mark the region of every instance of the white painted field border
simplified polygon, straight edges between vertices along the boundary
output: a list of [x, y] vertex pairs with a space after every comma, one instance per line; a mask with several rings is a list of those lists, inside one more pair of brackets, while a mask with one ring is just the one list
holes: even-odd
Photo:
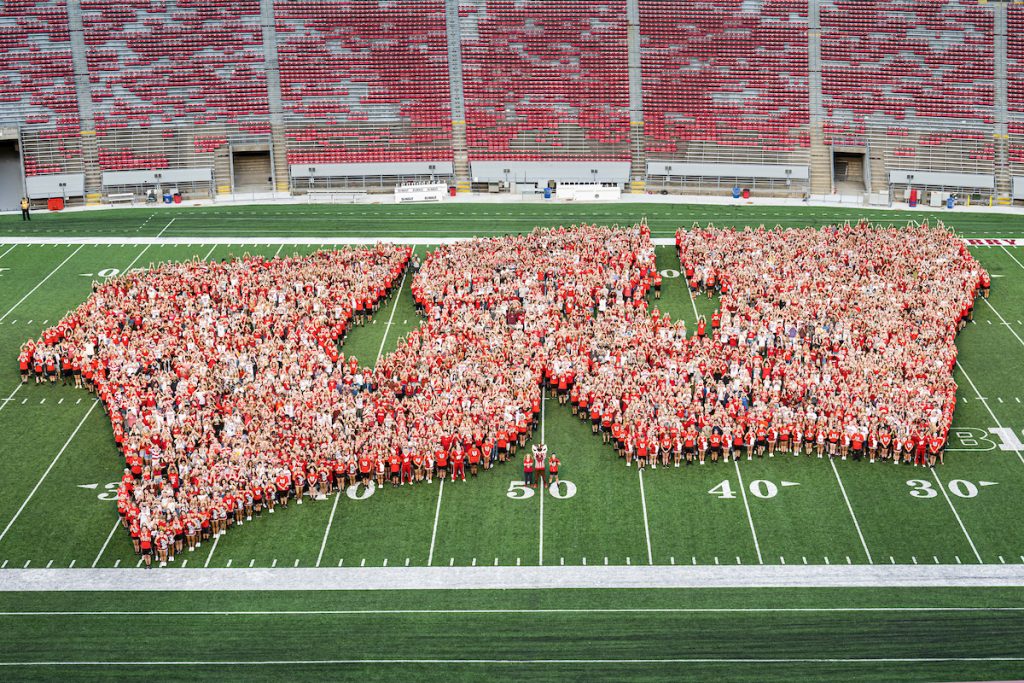
[[977, 559], [979, 564], [984, 564], [984, 562], [963, 522], [949, 496], [944, 485], [935, 469], [931, 468], [932, 474], [937, 484], [955, 517]]
[[867, 658], [715, 658], [579, 659], [384, 659], [254, 660], [191, 660], [156, 660], [150, 661], [134, 660], [114, 661], [54, 660], [42, 661], [0, 662], [0, 667], [9, 668], [50, 667], [99, 667], [176, 666], [191, 668], [213, 666], [293, 666], [417, 664], [456, 665], [482, 665], [529, 666], [549, 664], [596, 665], [603, 666], [611, 664], [791, 664], [837, 664], [980, 662], [1024, 662], [1024, 656], [951, 657], [919, 657], [897, 658], [889, 657]]
[[0, 534], [0, 541], [2, 541], [32, 498], [43, 482], [84, 424], [89, 416], [99, 403], [98, 401], [94, 401], [65, 443], [56, 455], [10, 521]]
[[[956, 361], [956, 365], [974, 390], [977, 398], [981, 401], [999, 429], [1005, 429], [989, 405], [986, 399], [981, 394], [978, 388], [959, 361]], [[1019, 450], [1014, 450], [1018, 458], [1024, 465], [1024, 456]]]
[[830, 458], [829, 460], [848, 510], [850, 514], [865, 553], [869, 564], [874, 564], [870, 551], [867, 545], [857, 518], [854, 512], [843, 483], [835, 464], [834, 459]]
[[[386, 341], [393, 324], [394, 316], [404, 288], [408, 271], [408, 267], [403, 275], [398, 288], [395, 293], [390, 315], [382, 337], [375, 363], [379, 363]], [[342, 491], [339, 491], [334, 494], [335, 497], [315, 565], [316, 567], [320, 567], [334, 519]]]
[[0, 318], [0, 323], [4, 320], [20, 305], [30, 296], [36, 291], [69, 261], [83, 248], [84, 244], [81, 244], [37, 284], [6, 312]]
[[574, 614], [721, 614], [822, 613], [934, 613], [1023, 612], [1023, 606], [959, 606], [941, 607], [919, 606], [881, 606], [877, 607], [770, 607], [646, 608], [642, 607], [608, 608], [540, 608], [388, 609], [256, 610], [134, 610], [128, 611], [112, 610], [74, 611], [0, 611], [0, 617], [99, 616], [138, 617], [169, 616], [240, 616], [339, 616], [466, 615], [513, 614], [547, 615]]
[[612, 588], [829, 587], [920, 587], [1024, 587], [1024, 564], [806, 565], [792, 563], [785, 565], [590, 565], [439, 567], [254, 568], [173, 570], [138, 572], [128, 568], [68, 569], [5, 569], [1, 571], [0, 592], [22, 591], [37, 592], [83, 591], [126, 592], [179, 591], [408, 590], [450, 590], [453, 584], [466, 589]]

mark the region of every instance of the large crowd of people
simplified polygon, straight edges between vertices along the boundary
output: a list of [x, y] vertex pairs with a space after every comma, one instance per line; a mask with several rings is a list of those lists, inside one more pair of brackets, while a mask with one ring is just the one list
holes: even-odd
[[648, 297], [661, 283], [647, 226], [538, 229], [527, 235], [471, 240], [437, 248], [414, 275], [410, 289], [423, 321], [371, 369], [338, 348], [350, 326], [366, 320], [400, 281], [411, 260], [410, 248], [382, 245], [299, 257], [171, 264], [114, 277], [39, 340], [26, 344], [19, 359], [24, 381], [74, 381], [99, 394], [126, 462], [117, 507], [140, 555], [163, 562], [263, 513], [325, 496], [358, 483], [403, 486], [449, 478], [460, 481], [522, 454], [529, 479], [557, 478], [559, 461], [543, 445], [523, 450], [541, 412], [542, 391], [551, 391], [633, 467], [676, 466], [789, 453], [932, 464], [941, 458], [955, 403], [955, 336], [988, 278], [964, 247], [941, 227], [884, 228], [861, 224], [797, 230], [699, 229], [678, 232], [676, 245], [692, 294], [720, 295], [722, 309], [689, 334], [685, 324], [648, 308]]

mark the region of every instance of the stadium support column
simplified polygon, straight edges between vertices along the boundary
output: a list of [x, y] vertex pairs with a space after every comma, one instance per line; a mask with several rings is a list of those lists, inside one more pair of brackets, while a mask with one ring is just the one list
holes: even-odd
[[268, 96], [272, 150], [271, 159], [274, 182], [274, 190], [280, 192], [288, 192], [290, 188], [290, 176], [287, 160], [287, 142], [283, 112], [275, 18], [273, 0], [260, 0], [260, 19]]
[[79, 114], [81, 160], [84, 177], [85, 200], [87, 205], [99, 204], [102, 198], [101, 173], [98, 161], [98, 147], [96, 138], [94, 110], [91, 94], [91, 90], [80, 0], [67, 0], [67, 8], [74, 82]]
[[626, 6], [627, 16], [627, 38], [630, 130], [631, 176], [629, 192], [643, 194], [646, 186], [646, 151], [644, 129], [643, 93], [642, 74], [639, 0], [627, 0]]
[[994, 19], [994, 103], [995, 124], [993, 134], [995, 185], [997, 198], [1000, 203], [1010, 203], [1012, 188], [1012, 181], [1009, 163], [1008, 99], [1007, 58], [1008, 54], [1007, 37], [1007, 7], [1005, 3], [993, 3]]
[[809, 96], [810, 156], [811, 160], [810, 177], [811, 193], [821, 195], [832, 193], [832, 175], [831, 148], [824, 143], [824, 127], [825, 117], [822, 92], [820, 0], [808, 0], [808, 43], [809, 71], [808, 90]]
[[445, 0], [447, 47], [450, 93], [450, 111], [452, 131], [452, 141], [453, 161], [456, 185], [459, 192], [468, 192], [471, 186], [470, 182], [465, 114], [465, 105], [461, 43], [461, 30], [459, 14], [459, 0]]

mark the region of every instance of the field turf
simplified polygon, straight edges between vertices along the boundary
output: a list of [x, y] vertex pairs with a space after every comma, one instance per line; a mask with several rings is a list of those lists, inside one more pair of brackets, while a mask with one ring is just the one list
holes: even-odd
[[[1024, 564], [1024, 456], [1019, 445], [1024, 419], [1024, 248], [982, 247], [972, 251], [994, 277], [991, 300], [977, 304], [974, 323], [960, 335], [959, 403], [945, 465], [932, 472], [921, 468], [776, 456], [773, 460], [649, 470], [641, 477], [618, 460], [567, 408], [547, 400], [541, 430], [549, 448], [562, 458], [562, 487], [521, 497], [519, 465], [507, 464], [466, 483], [362, 491], [269, 514], [177, 558], [170, 569], [320, 566], [671, 565]], [[1024, 612], [986, 609], [1024, 606], [1024, 590], [953, 589], [901, 590], [700, 590], [441, 592], [294, 594], [0, 594], [3, 661], [319, 661], [328, 663], [266, 664], [278, 675], [359, 675], [473, 678], [506, 674], [555, 679], [607, 677], [762, 679], [766, 676], [866, 680], [1005, 679], [1024, 675], [1022, 661], [962, 661], [969, 657], [1024, 657]], [[35, 215], [31, 224], [0, 216], [0, 359], [0, 434], [0, 564], [3, 568], [136, 567], [128, 535], [117, 527], [112, 491], [121, 468], [106, 416], [88, 393], [70, 388], [18, 384], [17, 348], [86, 298], [92, 281], [109, 273], [171, 260], [313, 252], [323, 241], [365, 236], [399, 240], [518, 233], [534, 227], [585, 222], [630, 224], [646, 216], [656, 238], [693, 223], [812, 225], [863, 217], [898, 224], [933, 214], [785, 207], [739, 207], [650, 204], [578, 205], [446, 204], [431, 206], [255, 206], [126, 210]], [[902, 612], [601, 612], [241, 615], [11, 615], [22, 611], [179, 610], [309, 610], [614, 608], [761, 607], [983, 607], [980, 611]], [[418, 323], [405, 282], [372, 323], [350, 334], [343, 350], [370, 365]], [[252, 676], [246, 666], [151, 665], [118, 669], [86, 665], [16, 668], [14, 679], [146, 674], [170, 678]], [[689, 321], [714, 309], [715, 301], [689, 298], [672, 247], [658, 250], [659, 267], [668, 274], [658, 308]], [[1024, 238], [1024, 222], [1017, 216], [955, 212], [936, 214], [964, 236]], [[11, 237], [69, 238], [104, 237], [114, 241], [160, 236], [160, 244], [16, 244]], [[439, 662], [340, 663], [352, 660], [435, 659]], [[274, 238], [301, 238], [306, 243], [281, 245]], [[230, 244], [203, 243], [210, 238], [238, 239]], [[736, 662], [740, 658], [804, 661]], [[61, 649], [46, 646], [58, 631]], [[124, 649], [130, 632], [139, 649]], [[182, 648], [184, 633], [197, 645]]]

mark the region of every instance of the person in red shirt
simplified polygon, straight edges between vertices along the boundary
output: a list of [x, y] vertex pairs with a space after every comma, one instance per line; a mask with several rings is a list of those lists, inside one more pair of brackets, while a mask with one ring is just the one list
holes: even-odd
[[929, 466], [934, 468], [937, 461], [941, 464], [943, 456], [945, 441], [936, 430], [928, 440], [928, 452]]
[[452, 462], [452, 480], [460, 479], [464, 482], [466, 481], [465, 470], [465, 452], [460, 448], [453, 453], [451, 460]]
[[551, 483], [555, 484], [559, 483], [560, 460], [553, 451], [548, 458], [548, 476]]
[[524, 481], [526, 485], [531, 487], [536, 488], [534, 480], [534, 459], [531, 454], [523, 458], [523, 465]]

